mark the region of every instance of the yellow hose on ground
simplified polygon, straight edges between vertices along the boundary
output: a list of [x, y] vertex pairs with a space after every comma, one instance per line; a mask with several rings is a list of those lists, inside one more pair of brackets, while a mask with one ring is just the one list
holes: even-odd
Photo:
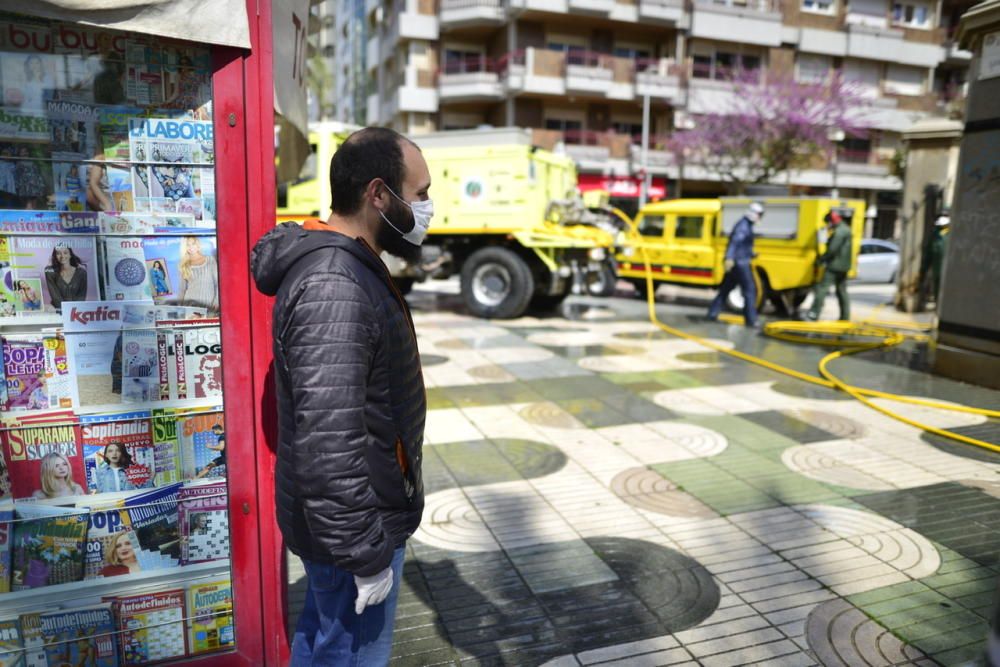
[[743, 352], [718, 345], [706, 339], [665, 324], [658, 319], [655, 309], [655, 284], [648, 255], [633, 221], [617, 209], [611, 210], [628, 225], [629, 233], [640, 253], [645, 267], [645, 274], [648, 312], [651, 323], [667, 333], [699, 344], [715, 351], [812, 384], [842, 391], [869, 407], [899, 421], [929, 433], [1000, 453], [1000, 445], [962, 435], [913, 420], [875, 403], [869, 398], [877, 398], [938, 409], [974, 414], [992, 418], [1000, 418], [1000, 411], [938, 402], [854, 386], [843, 381], [829, 370], [828, 365], [836, 359], [850, 354], [898, 345], [906, 339], [928, 340], [926, 333], [907, 333], [903, 330], [925, 332], [931, 329], [914, 323], [899, 323], [883, 320], [871, 322], [809, 322], [787, 321], [768, 323], [763, 330], [766, 335], [789, 342], [831, 345], [844, 348], [826, 355], [819, 363], [821, 378], [789, 368]]

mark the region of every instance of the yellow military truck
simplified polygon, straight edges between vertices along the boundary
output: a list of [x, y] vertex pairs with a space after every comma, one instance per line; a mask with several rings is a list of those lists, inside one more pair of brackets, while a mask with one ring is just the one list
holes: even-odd
[[[551, 309], [571, 292], [574, 277], [582, 274], [586, 283], [613, 283], [614, 235], [587, 223], [588, 212], [576, 196], [577, 175], [572, 159], [532, 147], [530, 131], [519, 129], [489, 129], [432, 133], [412, 137], [421, 149], [430, 169], [435, 212], [419, 266], [408, 266], [398, 261], [390, 265], [395, 281], [405, 293], [416, 280], [460, 275], [462, 296], [470, 312], [479, 317], [506, 319], [521, 316], [529, 306]], [[297, 181], [278, 185], [278, 220], [330, 215], [329, 165], [336, 149], [355, 127], [324, 123], [309, 134], [312, 153]]]
[[[753, 200], [748, 198], [722, 198], [718, 199], [679, 199], [648, 204], [636, 216], [636, 233], [629, 236], [616, 257], [619, 277], [630, 281], [641, 295], [646, 293], [645, 266], [639, 248], [644, 248], [651, 265], [654, 281], [716, 289], [724, 275], [723, 262], [730, 232]], [[793, 315], [821, 274], [816, 261], [824, 250], [826, 224], [824, 218], [835, 209], [851, 227], [853, 235], [851, 276], [855, 275], [857, 257], [864, 226], [864, 201], [809, 198], [762, 198], [766, 214], [754, 227], [756, 257], [753, 263], [759, 301], [769, 299], [781, 314]], [[737, 289], [731, 293], [727, 307], [735, 311], [743, 309], [743, 294]]]

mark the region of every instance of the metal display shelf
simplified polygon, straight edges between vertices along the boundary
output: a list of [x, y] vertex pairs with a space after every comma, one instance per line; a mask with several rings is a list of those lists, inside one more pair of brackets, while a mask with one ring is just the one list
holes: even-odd
[[0, 594], [0, 617], [7, 617], [39, 610], [51, 611], [56, 609], [77, 607], [100, 603], [103, 597], [131, 595], [177, 588], [184, 588], [195, 582], [230, 576], [230, 559], [152, 570], [135, 574], [86, 580]]

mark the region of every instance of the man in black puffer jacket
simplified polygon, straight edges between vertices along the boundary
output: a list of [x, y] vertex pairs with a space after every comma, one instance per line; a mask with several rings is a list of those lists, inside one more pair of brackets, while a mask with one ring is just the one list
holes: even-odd
[[277, 520], [288, 548], [303, 559], [308, 578], [307, 598], [292, 644], [292, 666], [377, 665], [388, 663], [405, 540], [418, 528], [424, 503], [420, 466], [427, 400], [413, 323], [408, 308], [378, 255], [383, 250], [413, 261], [417, 257], [432, 214], [429, 171], [417, 146], [388, 128], [366, 128], [350, 136], [335, 154], [331, 166], [333, 213], [326, 222], [284, 223], [265, 235], [253, 250], [252, 269], [259, 291], [276, 297], [273, 322], [274, 358], [279, 425], [276, 473]]

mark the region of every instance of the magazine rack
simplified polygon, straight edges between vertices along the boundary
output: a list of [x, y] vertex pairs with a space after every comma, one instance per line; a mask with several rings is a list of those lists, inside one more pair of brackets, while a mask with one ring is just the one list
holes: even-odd
[[[88, 659], [87, 664], [279, 665], [287, 661], [281, 540], [273, 516], [273, 457], [268, 442], [269, 302], [251, 291], [248, 260], [251, 243], [274, 224], [273, 113], [270, 4], [246, 0], [250, 47], [181, 41], [133, 27], [117, 31], [87, 22], [86, 10], [34, 10], [0, 15], [0, 330], [4, 348], [0, 427], [0, 662], [24, 653], [29, 665]], [[175, 0], [195, 13], [198, 0]]]

